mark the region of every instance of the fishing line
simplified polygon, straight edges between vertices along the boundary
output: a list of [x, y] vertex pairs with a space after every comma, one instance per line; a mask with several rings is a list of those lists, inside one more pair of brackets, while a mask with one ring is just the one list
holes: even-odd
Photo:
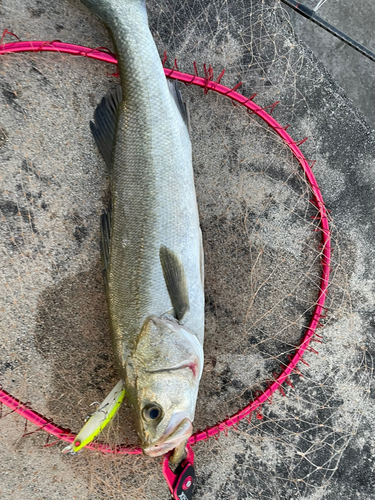
[[339, 39], [366, 57], [375, 62], [375, 53], [358, 42], [351, 37], [334, 26], [316, 14], [316, 9], [311, 9], [305, 5], [295, 0], [280, 0], [285, 4], [310, 21], [316, 24], [332, 35]]

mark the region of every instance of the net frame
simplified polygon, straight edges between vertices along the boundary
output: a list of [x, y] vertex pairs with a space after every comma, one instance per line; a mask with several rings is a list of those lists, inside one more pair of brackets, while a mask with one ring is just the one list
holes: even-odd
[[[321, 231], [321, 272], [319, 292], [310, 322], [294, 354], [288, 356], [289, 363], [281, 368], [281, 374], [273, 373], [273, 379], [267, 382], [268, 387], [246, 406], [231, 416], [201, 431], [197, 431], [189, 438], [188, 445], [194, 445], [211, 437], [217, 437], [221, 432], [227, 433], [229, 428], [237, 426], [245, 417], [249, 422], [254, 411], [258, 420], [263, 418], [261, 411], [263, 404], [271, 399], [273, 394], [278, 390], [284, 396], [283, 383], [293, 387], [290, 376], [294, 374], [302, 375], [297, 367], [299, 362], [308, 363], [302, 358], [306, 351], [317, 353], [309, 344], [314, 341], [321, 343], [321, 336], [316, 333], [316, 329], [322, 325], [320, 321], [326, 314], [325, 301], [327, 297], [330, 271], [331, 247], [329, 219], [319, 186], [312, 171], [313, 163], [305, 158], [299, 147], [306, 139], [295, 142], [287, 131], [288, 126], [283, 127], [271, 115], [277, 103], [262, 108], [254, 102], [255, 94], [248, 98], [237, 92], [241, 82], [230, 89], [220, 83], [224, 71], [214, 81], [213, 69], [204, 67], [205, 77], [200, 77], [194, 62], [194, 74], [179, 72], [176, 59], [173, 68], [164, 70], [166, 77], [175, 79], [189, 85], [195, 85], [204, 89], [205, 94], [212, 91], [230, 99], [235, 106], [239, 105], [244, 106], [250, 115], [256, 115], [275, 131], [290, 149], [302, 168], [312, 192], [313, 197], [310, 201], [317, 209], [318, 215], [314, 216], [317, 223], [316, 231]], [[24, 52], [56, 52], [96, 59], [108, 63], [117, 64], [116, 57], [105, 47], [91, 48], [62, 42], [58, 40], [48, 41], [34, 41], [9, 43], [1, 45], [6, 34], [17, 36], [5, 29], [0, 42], [0, 54]], [[29, 404], [22, 402], [3, 389], [0, 384], [0, 402], [38, 427], [34, 432], [43, 430], [59, 439], [53, 443], [46, 442], [45, 446], [52, 446], [61, 440], [72, 444], [77, 435], [53, 422], [32, 409]], [[141, 448], [122, 445], [114, 446], [109, 443], [94, 442], [85, 447], [106, 453], [138, 455], [142, 453]], [[164, 53], [163, 66], [168, 58]]]

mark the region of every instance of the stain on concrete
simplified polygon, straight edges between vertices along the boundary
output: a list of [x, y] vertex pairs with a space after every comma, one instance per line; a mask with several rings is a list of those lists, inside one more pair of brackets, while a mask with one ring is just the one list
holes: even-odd
[[0, 149], [4, 147], [5, 143], [6, 143], [8, 138], [8, 134], [7, 130], [3, 127], [0, 126]]
[[39, 0], [35, 0], [35, 1], [32, 6], [27, 6], [27, 9], [29, 13], [31, 18], [38, 19], [46, 12], [46, 10], [43, 6], [44, 2], [43, 2]]
[[[35, 224], [35, 220], [33, 211], [28, 207], [20, 206], [11, 200], [0, 199], [0, 211], [3, 213], [5, 217], [9, 217], [13, 222], [14, 226], [18, 225], [15, 218], [18, 216], [21, 217], [25, 224], [29, 225], [30, 224], [34, 233], [38, 234], [38, 230]], [[31, 196], [29, 193], [29, 199]]]
[[[102, 401], [119, 379], [113, 360], [106, 299], [99, 261], [94, 267], [64, 280], [56, 286], [49, 287], [40, 294], [34, 336], [38, 351], [52, 367], [51, 386], [48, 392], [47, 404], [50, 412], [59, 421], [64, 421], [64, 425], [75, 427], [94, 408], [90, 406], [93, 401]], [[132, 426], [132, 421], [129, 411], [124, 410], [122, 418], [128, 422], [125, 426], [128, 431], [127, 441], [135, 443], [137, 439]], [[72, 392], [69, 387], [75, 388]]]

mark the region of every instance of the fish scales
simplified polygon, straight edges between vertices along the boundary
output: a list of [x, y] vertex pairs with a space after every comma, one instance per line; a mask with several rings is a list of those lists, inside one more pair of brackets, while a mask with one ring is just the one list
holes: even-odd
[[[111, 186], [113, 208], [109, 276], [109, 298], [112, 326], [116, 336], [115, 352], [122, 358], [126, 357], [140, 331], [145, 318], [151, 312], [159, 316], [172, 308], [159, 262], [159, 249], [162, 244], [176, 252], [183, 263], [192, 297], [200, 280], [199, 269], [200, 235], [192, 166], [190, 142], [187, 131], [169, 91], [156, 47], [146, 24], [143, 19], [138, 26], [118, 25], [118, 32], [113, 36], [116, 41], [116, 50], [119, 55], [119, 67], [123, 96], [118, 123]], [[195, 327], [190, 324], [191, 329], [203, 340], [201, 324]], [[133, 51], [137, 56], [130, 57], [131, 51], [127, 44], [134, 43]], [[198, 323], [197, 310], [190, 322]], [[128, 11], [121, 19], [128, 20]], [[117, 343], [117, 338], [124, 350]]]
[[[145, 2], [141, 0], [82, 0], [86, 5], [99, 15], [109, 29], [116, 50], [122, 90], [122, 99], [117, 116], [115, 141], [110, 170], [110, 183], [112, 204], [109, 264], [107, 271], [107, 291], [113, 348], [117, 365], [126, 384], [131, 403], [135, 408], [136, 419], [145, 420], [143, 404], [153, 398], [163, 400], [165, 405], [160, 412], [166, 417], [151, 431], [144, 422], [138, 423], [138, 429], [144, 448], [149, 447], [152, 440], [164, 453], [167, 446], [163, 444], [170, 434], [173, 444], [173, 426], [183, 428], [182, 419], [193, 421], [199, 380], [203, 363], [204, 307], [202, 243], [193, 174], [191, 145], [187, 127], [166, 80], [158, 52], [148, 26]], [[169, 275], [161, 263], [161, 248], [167, 249], [168, 262], [164, 266], [172, 266], [176, 276], [182, 276], [181, 287], [188, 292], [188, 309], [179, 322], [173, 315], [172, 283], [168, 289], [166, 280]], [[180, 388], [186, 384], [185, 403], [178, 403], [178, 390], [174, 388], [174, 381]], [[159, 396], [159, 392], [168, 390], [173, 394], [169, 403], [164, 393]], [[147, 376], [150, 363], [154, 371]], [[164, 324], [157, 318], [166, 317]], [[141, 382], [149, 388], [140, 387]], [[155, 319], [148, 323], [150, 317]]]

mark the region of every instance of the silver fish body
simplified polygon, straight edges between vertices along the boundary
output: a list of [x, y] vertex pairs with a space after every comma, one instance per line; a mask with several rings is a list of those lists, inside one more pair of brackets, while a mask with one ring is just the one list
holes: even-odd
[[[193, 174], [191, 145], [187, 126], [176, 99], [166, 80], [158, 52], [148, 26], [145, 2], [141, 0], [82, 0], [86, 5], [100, 16], [110, 31], [118, 59], [122, 91], [122, 99], [117, 116], [115, 143], [111, 159], [110, 178], [112, 205], [107, 291], [114, 353], [134, 413], [136, 426], [145, 453], [155, 457], [174, 448], [179, 448], [179, 456], [192, 430], [196, 401], [203, 363], [204, 312], [203, 253]], [[179, 314], [173, 299], [176, 281], [177, 293], [187, 305]]]

